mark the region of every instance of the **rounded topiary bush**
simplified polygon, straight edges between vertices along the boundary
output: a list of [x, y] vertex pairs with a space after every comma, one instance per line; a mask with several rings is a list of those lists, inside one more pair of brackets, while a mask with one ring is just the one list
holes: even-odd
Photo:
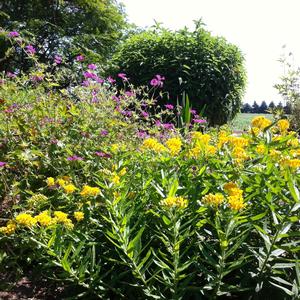
[[[205, 114], [211, 125], [221, 125], [232, 119], [239, 110], [245, 86], [245, 79], [244, 58], [237, 46], [229, 43], [223, 38], [213, 36], [201, 26], [197, 26], [193, 32], [186, 30], [172, 31], [160, 28], [146, 31], [130, 36], [119, 48], [112, 60], [115, 73], [122, 72], [126, 73], [133, 85], [148, 85], [155, 74], [161, 74], [166, 78], [163, 88], [168, 96], [170, 102], [176, 103], [177, 99], [181, 99], [183, 90], [188, 94], [194, 108], [202, 109], [205, 105]], [[162, 102], [167, 101], [165, 96]]]

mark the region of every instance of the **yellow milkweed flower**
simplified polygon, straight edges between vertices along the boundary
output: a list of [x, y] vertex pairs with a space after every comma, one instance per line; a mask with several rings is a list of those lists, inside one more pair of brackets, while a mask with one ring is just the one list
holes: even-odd
[[287, 131], [290, 126], [290, 125], [289, 121], [285, 119], [282, 119], [278, 121], [277, 125], [279, 129], [282, 134], [287, 132]]
[[217, 150], [217, 148], [216, 147], [211, 145], [207, 145], [206, 149], [208, 154], [212, 155], [216, 154]]
[[55, 222], [60, 223], [64, 225], [69, 229], [72, 229], [74, 226], [72, 222], [68, 217], [68, 214], [65, 213], [61, 211], [55, 211], [54, 214], [55, 218], [54, 219]]
[[214, 205], [217, 206], [221, 204], [224, 200], [224, 196], [220, 193], [217, 193], [215, 194], [210, 193], [208, 194], [203, 197], [202, 198], [203, 203], [210, 205]]
[[193, 140], [201, 143], [206, 145], [210, 142], [211, 138], [212, 137], [208, 134], [204, 134], [200, 132], [196, 131], [195, 131], [190, 134], [192, 134], [192, 138]]
[[64, 185], [63, 188], [66, 193], [69, 194], [73, 193], [76, 189], [76, 187], [72, 184], [66, 184], [68, 185]]
[[78, 222], [84, 219], [84, 213], [82, 212], [77, 211], [79, 212], [74, 212], [74, 217], [76, 220]]
[[227, 182], [229, 183], [225, 183], [223, 187], [226, 192], [228, 193], [230, 190], [238, 188], [238, 185], [236, 183], [232, 182]]
[[281, 156], [281, 152], [278, 150], [274, 149], [270, 149], [269, 156], [273, 159], [279, 159]]
[[217, 146], [219, 149], [222, 148], [223, 145], [228, 142], [229, 138], [229, 136], [227, 132], [222, 130], [219, 133], [218, 137], [218, 141]]
[[265, 153], [266, 151], [266, 149], [265, 145], [261, 144], [259, 145], [257, 145], [256, 150], [257, 153], [261, 155]]
[[243, 209], [246, 205], [243, 200], [243, 197], [239, 195], [232, 195], [234, 196], [230, 196], [228, 197], [228, 201], [229, 207], [233, 210], [238, 210], [236, 211]]
[[257, 136], [260, 132], [260, 128], [256, 127], [251, 127], [249, 131], [249, 133], [255, 136]]
[[161, 205], [171, 208], [172, 207], [182, 208], [186, 208], [188, 204], [188, 200], [182, 197], [178, 197], [172, 196], [174, 197], [168, 197], [165, 199], [161, 201]]
[[59, 186], [64, 187], [62, 186], [66, 185], [66, 181], [64, 179], [60, 178], [61, 179], [57, 179], [56, 182]]
[[17, 216], [16, 217], [15, 219], [17, 224], [27, 227], [31, 227], [35, 225], [37, 222], [30, 214], [24, 213], [22, 213]]
[[163, 152], [167, 150], [164, 145], [163, 145], [156, 140], [157, 139], [152, 138], [148, 138], [144, 140], [142, 145], [142, 149], [146, 149], [154, 151], [158, 153], [159, 153]]
[[281, 162], [282, 165], [287, 166], [293, 168], [299, 168], [300, 166], [300, 159], [283, 159]]
[[240, 161], [242, 161], [248, 159], [248, 156], [245, 150], [244, 149], [244, 148], [239, 147], [235, 147], [232, 152], [232, 156], [235, 158], [236, 158]]
[[195, 147], [194, 147], [190, 149], [189, 150], [187, 154], [188, 157], [191, 158], [195, 158], [199, 157], [200, 153], [202, 152], [202, 148], [198, 146], [197, 146]]
[[260, 117], [255, 117], [251, 122], [252, 127], [255, 127], [261, 129], [259, 130], [264, 130], [264, 129], [272, 124], [272, 121], [262, 116], [258, 116]]
[[181, 140], [178, 138], [171, 138], [167, 140], [166, 143], [167, 146], [171, 155], [174, 156], [178, 155], [180, 152], [182, 144]]
[[120, 176], [119, 176], [115, 174], [112, 178], [112, 182], [117, 185], [118, 184], [120, 183]]
[[299, 140], [296, 138], [292, 138], [294, 139], [290, 139], [287, 143], [287, 145], [291, 146], [291, 147], [295, 148], [299, 146]]
[[8, 235], [13, 234], [15, 232], [16, 228], [17, 227], [15, 222], [11, 220], [9, 220], [6, 225], [5, 227], [0, 227], [0, 233], [2, 233]]
[[85, 185], [80, 193], [80, 195], [84, 197], [93, 196], [98, 196], [96, 195], [100, 194], [100, 189], [97, 187], [91, 187], [87, 185]]
[[52, 216], [50, 216], [48, 211], [44, 211], [42, 212], [38, 215], [34, 217], [35, 219], [41, 226], [45, 226], [46, 227], [51, 225], [55, 223], [55, 221], [50, 217]]
[[54, 186], [55, 185], [55, 181], [53, 177], [48, 177], [46, 181], [47, 182], [47, 186], [50, 187]]
[[246, 148], [245, 147], [249, 145], [249, 140], [245, 138], [233, 136], [230, 136], [228, 139], [229, 143], [234, 147]]
[[124, 176], [127, 172], [127, 169], [125, 167], [121, 169], [119, 173], [120, 176]]

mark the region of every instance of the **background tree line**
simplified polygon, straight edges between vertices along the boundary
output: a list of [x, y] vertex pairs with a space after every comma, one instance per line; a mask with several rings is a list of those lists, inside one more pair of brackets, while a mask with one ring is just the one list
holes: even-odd
[[259, 105], [255, 100], [251, 106], [249, 103], [245, 103], [242, 105], [241, 112], [244, 113], [272, 113], [272, 111], [277, 110], [283, 111], [286, 114], [291, 114], [291, 106], [288, 102], [285, 106], [280, 101], [277, 105], [272, 101], [268, 104], [267, 105], [266, 101], [262, 101], [260, 105]]

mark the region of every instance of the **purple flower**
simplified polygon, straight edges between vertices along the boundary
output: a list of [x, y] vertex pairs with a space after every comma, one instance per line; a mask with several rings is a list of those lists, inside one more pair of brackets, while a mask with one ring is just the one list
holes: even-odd
[[117, 76], [121, 78], [122, 80], [127, 81], [128, 81], [128, 78], [127, 78], [125, 73], [119, 73]]
[[36, 49], [31, 45], [27, 45], [25, 48], [28, 54], [33, 55], [36, 53]]
[[0, 167], [5, 167], [3, 166], [7, 165], [7, 162], [4, 162], [0, 161]]
[[87, 72], [83, 72], [83, 76], [87, 79], [88, 78], [93, 79], [97, 79], [98, 78], [96, 74], [92, 73], [93, 72], [85, 71]]
[[101, 84], [105, 81], [101, 78], [97, 77], [96, 80], [99, 84]]
[[58, 55], [55, 55], [54, 62], [58, 65], [62, 63], [62, 57]]
[[193, 121], [194, 123], [203, 124], [207, 122], [205, 119], [193, 119]]
[[190, 109], [190, 113], [193, 115], [196, 115], [197, 114], [196, 110]]
[[6, 76], [9, 78], [16, 78], [16, 74], [13, 73], [9, 71], [6, 73]]
[[139, 130], [137, 133], [137, 137], [139, 138], [143, 138], [142, 139], [147, 137], [149, 135], [144, 131]]
[[94, 64], [89, 64], [88, 67], [88, 69], [92, 70], [96, 70], [97, 68], [98, 67]]
[[107, 79], [108, 82], [112, 84], [116, 82], [116, 80], [114, 80], [110, 75]]
[[20, 35], [17, 31], [13, 31], [8, 33], [8, 37], [12, 38], [13, 37], [18, 37]]
[[149, 113], [148, 113], [144, 111], [143, 112], [142, 110], [141, 115], [146, 118], [149, 117]]
[[162, 124], [163, 128], [169, 130], [173, 129], [174, 127], [174, 125], [170, 123], [166, 123]]
[[44, 76], [45, 75], [34, 75], [30, 77], [33, 82], [38, 82], [43, 80]]
[[76, 56], [76, 61], [81, 62], [85, 60], [83, 59], [85, 59], [83, 55], [80, 55]]
[[90, 84], [91, 83], [87, 80], [85, 80], [80, 84], [83, 86], [88, 87]]
[[175, 107], [171, 104], [166, 104], [165, 107], [167, 109], [171, 110]]
[[166, 78], [160, 75], [155, 75], [155, 77], [150, 81], [150, 85], [151, 85], [155, 87], [161, 87], [163, 86], [163, 82], [165, 79]]
[[132, 116], [132, 111], [128, 111], [124, 110], [120, 112], [125, 116], [130, 117]]
[[106, 130], [101, 130], [100, 133], [101, 136], [107, 136], [108, 135], [108, 131]]
[[114, 95], [112, 96], [112, 100], [117, 101], [115, 102], [120, 103], [120, 100], [118, 96]]
[[83, 158], [76, 155], [75, 155], [68, 157], [67, 160], [70, 161], [82, 161], [83, 159]]
[[126, 96], [130, 97], [134, 96], [134, 92], [130, 91], [126, 91], [125, 94]]
[[160, 120], [156, 120], [155, 123], [155, 124], [157, 127], [161, 126], [162, 122], [161, 124]]
[[111, 155], [107, 153], [99, 151], [96, 151], [95, 154], [96, 155], [100, 157], [107, 158], [111, 158]]

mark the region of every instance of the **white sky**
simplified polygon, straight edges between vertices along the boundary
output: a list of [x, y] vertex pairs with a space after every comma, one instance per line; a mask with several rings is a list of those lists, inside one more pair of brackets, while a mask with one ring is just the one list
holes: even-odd
[[153, 25], [155, 20], [162, 23], [166, 28], [177, 29], [185, 27], [194, 28], [193, 20], [201, 18], [206, 25], [206, 29], [216, 35], [225, 37], [227, 41], [239, 46], [246, 59], [246, 67], [248, 79], [248, 83], [244, 102], [252, 103], [255, 99], [259, 104], [261, 100], [279, 102], [281, 99], [273, 85], [279, 82], [279, 78], [283, 73], [283, 69], [278, 60], [283, 52], [282, 46], [286, 45], [286, 52], [293, 52], [298, 66], [300, 59], [300, 0], [183, 0], [122, 0], [129, 21], [143, 27]]

